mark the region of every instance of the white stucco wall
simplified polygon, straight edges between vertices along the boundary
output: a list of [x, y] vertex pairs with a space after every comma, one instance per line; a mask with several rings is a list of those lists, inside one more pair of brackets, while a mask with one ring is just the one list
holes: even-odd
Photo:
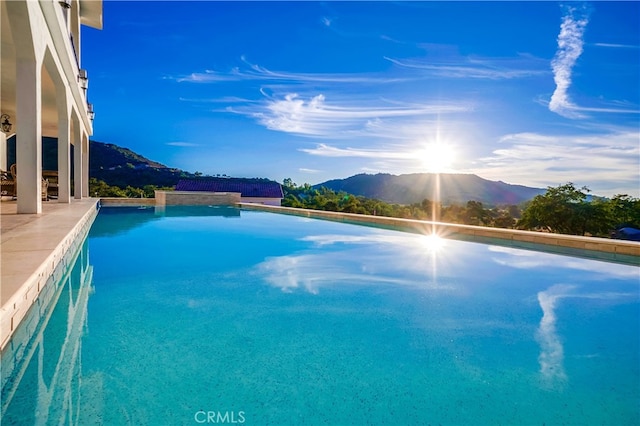
[[281, 199], [279, 198], [272, 198], [252, 197], [242, 197], [241, 202], [258, 204], [274, 206], [281, 206]]

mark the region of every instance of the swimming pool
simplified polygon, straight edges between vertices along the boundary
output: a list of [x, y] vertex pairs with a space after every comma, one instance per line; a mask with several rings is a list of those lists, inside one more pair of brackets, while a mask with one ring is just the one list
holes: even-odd
[[52, 305], [40, 308], [39, 323], [34, 335], [3, 353], [3, 367], [11, 356], [21, 355], [8, 376], [3, 368], [2, 424], [60, 423], [85, 424], [193, 424], [220, 423], [285, 424], [637, 424], [640, 420], [640, 267], [455, 240], [440, 240], [420, 235], [333, 222], [222, 207], [169, 207], [165, 209], [102, 208], [74, 263], [56, 285]]

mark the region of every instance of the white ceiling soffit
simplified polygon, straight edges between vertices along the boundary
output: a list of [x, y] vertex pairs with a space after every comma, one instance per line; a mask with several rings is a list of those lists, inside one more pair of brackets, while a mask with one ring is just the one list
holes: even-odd
[[80, 8], [80, 12], [81, 24], [89, 26], [101, 30], [103, 26], [103, 4], [102, 0], [79, 0]]

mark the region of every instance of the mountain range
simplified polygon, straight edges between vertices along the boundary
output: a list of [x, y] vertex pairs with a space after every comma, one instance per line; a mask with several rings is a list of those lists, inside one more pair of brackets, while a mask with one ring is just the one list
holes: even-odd
[[[324, 187], [337, 191], [342, 191], [352, 194], [381, 200], [388, 203], [407, 204], [418, 203], [425, 199], [434, 200], [440, 199], [443, 205], [456, 204], [463, 204], [469, 201], [478, 201], [490, 206], [503, 205], [516, 205], [531, 199], [537, 195], [544, 193], [546, 189], [537, 188], [508, 184], [501, 181], [493, 181], [485, 179], [473, 174], [442, 174], [421, 173], [417, 174], [394, 175], [390, 174], [360, 174], [343, 179], [330, 180], [313, 186], [317, 188]], [[435, 192], [435, 188], [439, 188], [439, 197]]]

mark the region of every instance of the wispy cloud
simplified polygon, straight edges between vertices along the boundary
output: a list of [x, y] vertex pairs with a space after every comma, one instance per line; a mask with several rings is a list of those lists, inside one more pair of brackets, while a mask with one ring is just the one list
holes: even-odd
[[640, 181], [640, 147], [638, 143], [640, 131], [632, 129], [608, 133], [584, 135], [547, 135], [535, 133], [520, 133], [506, 135], [499, 140], [501, 147], [493, 151], [493, 155], [478, 159], [469, 171], [491, 179], [509, 176], [510, 182], [540, 187], [555, 186], [568, 182], [572, 182], [579, 186], [586, 185], [597, 195], [613, 195], [612, 190], [616, 193], [624, 192], [635, 197], [640, 196], [640, 189], [638, 185]]
[[564, 349], [562, 341], [557, 329], [558, 316], [556, 312], [558, 305], [562, 299], [569, 298], [591, 299], [604, 300], [613, 303], [623, 303], [629, 300], [633, 300], [637, 297], [633, 292], [627, 293], [606, 292], [596, 293], [581, 293], [577, 286], [569, 284], [556, 284], [543, 291], [539, 292], [537, 296], [540, 307], [543, 313], [535, 337], [540, 346], [540, 353], [538, 358], [542, 383], [547, 387], [553, 388], [564, 385], [568, 377], [564, 368]]
[[314, 174], [322, 172], [320, 171], [322, 170], [307, 168], [299, 168], [298, 170], [303, 173]]
[[178, 82], [201, 83], [220, 83], [236, 81], [258, 80], [268, 82], [308, 83], [365, 84], [385, 84], [410, 80], [408, 77], [391, 76], [379, 73], [362, 73], [358, 74], [348, 73], [296, 73], [281, 71], [274, 71], [262, 66], [248, 62], [245, 58], [241, 58], [246, 67], [243, 68], [235, 67], [227, 71], [211, 70], [206, 70], [202, 72], [195, 72], [187, 75], [175, 76], [166, 76], [165, 79], [172, 79]]
[[173, 79], [179, 82], [204, 83], [212, 83], [236, 81], [250, 78], [251, 76], [240, 72], [236, 67], [228, 72], [223, 72], [212, 70], [206, 70], [203, 72], [195, 72], [185, 76], [175, 77], [168, 76], [164, 79]]
[[194, 103], [194, 104], [199, 103], [217, 103], [232, 104], [239, 103], [243, 104], [255, 102], [257, 101], [251, 99], [234, 96], [222, 96], [224, 97], [210, 98], [188, 98], [180, 97], [179, 101], [183, 102]]
[[557, 39], [558, 47], [554, 58], [551, 63], [556, 87], [549, 103], [549, 109], [567, 118], [579, 118], [584, 117], [576, 111], [576, 107], [571, 101], [568, 94], [568, 90], [572, 81], [572, 72], [577, 60], [583, 52], [583, 39], [585, 30], [588, 23], [588, 16], [585, 9], [571, 5], [566, 7], [566, 12], [563, 18], [559, 34]]
[[377, 271], [369, 265], [362, 265], [360, 269], [354, 267], [349, 259], [359, 257], [346, 251], [317, 254], [299, 254], [275, 257], [268, 257], [254, 268], [253, 273], [261, 277], [270, 285], [288, 293], [300, 290], [313, 294], [318, 294], [322, 288], [327, 288], [349, 285], [379, 285], [384, 284], [414, 286], [424, 283], [425, 279], [398, 278], [387, 271]]
[[249, 62], [246, 58], [242, 57], [244, 68], [234, 67], [227, 71], [213, 70], [207, 70], [179, 76], [166, 76], [165, 79], [171, 79], [180, 82], [203, 83], [221, 83], [233, 81], [240, 81], [259, 80], [267, 82], [309, 83], [358, 84], [384, 84], [417, 81], [436, 76], [450, 78], [463, 78], [496, 80], [524, 78], [548, 74], [549, 70], [543, 67], [544, 60], [523, 53], [517, 57], [511, 58], [486, 58], [477, 56], [459, 57], [451, 58], [445, 62], [434, 62], [423, 58], [417, 59], [383, 58], [401, 68], [417, 71], [412, 73], [399, 74], [379, 73], [372, 72], [366, 73], [297, 73], [272, 70], [266, 67]]
[[[371, 143], [375, 141], [414, 142], [423, 138], [436, 118], [444, 114], [471, 112], [475, 108], [471, 101], [444, 99], [441, 95], [437, 100], [421, 97], [417, 102], [415, 89], [407, 95], [401, 84], [428, 78], [420, 73], [359, 73], [297, 73], [276, 71], [251, 63], [243, 57], [244, 69], [235, 68], [227, 73], [210, 70], [179, 78], [179, 82], [222, 84], [229, 81], [255, 80], [256, 84], [254, 90], [262, 96], [252, 100], [234, 95], [200, 99], [180, 98], [183, 102], [227, 104], [224, 111], [249, 117], [268, 130], [319, 139], [338, 140], [367, 140]], [[401, 100], [390, 99], [397, 93]]]
[[[304, 291], [314, 294], [340, 286], [355, 285], [375, 286], [380, 285], [399, 285], [452, 292], [453, 287], [438, 284], [434, 278], [434, 270], [424, 267], [433, 263], [436, 253], [428, 236], [412, 234], [401, 234], [393, 235], [383, 232], [377, 232], [367, 235], [333, 235], [310, 235], [301, 239], [319, 248], [312, 253], [300, 252], [287, 256], [269, 257], [254, 267], [253, 273], [262, 278], [270, 285], [280, 289], [285, 292]], [[438, 261], [455, 263], [459, 260], [441, 253]], [[397, 271], [403, 271], [400, 279]], [[394, 261], [388, 262], [391, 255]]]
[[289, 93], [282, 96], [270, 96], [259, 106], [240, 108], [233, 110], [239, 113], [252, 116], [261, 124], [271, 130], [301, 135], [333, 139], [353, 136], [353, 132], [358, 132], [362, 135], [369, 134], [372, 124], [384, 119], [416, 119], [443, 114], [469, 111], [471, 106], [445, 102], [416, 104], [412, 103], [397, 103], [393, 104], [377, 99], [358, 102], [354, 100], [338, 100], [329, 103], [322, 93], [305, 99], [296, 93]]
[[590, 107], [574, 106], [574, 111], [595, 112], [605, 113], [622, 114], [640, 114], [640, 109], [627, 108], [607, 107]]
[[408, 151], [403, 152], [394, 150], [395, 151], [385, 150], [373, 150], [349, 148], [340, 148], [324, 144], [320, 144], [315, 148], [309, 149], [305, 148], [299, 150], [312, 155], [327, 157], [355, 157], [366, 158], [389, 159], [412, 159], [416, 158], [417, 154], [416, 152]]
[[197, 147], [202, 145], [200, 145], [195, 143], [183, 142], [178, 141], [174, 142], [168, 142], [165, 144], [169, 146], [186, 147]]
[[312, 156], [341, 159], [353, 159], [361, 164], [360, 171], [366, 173], [379, 173], [383, 172], [396, 173], [431, 172], [435, 171], [448, 172], [455, 170], [442, 158], [435, 160], [429, 160], [435, 157], [429, 153], [434, 150], [431, 144], [423, 138], [405, 143], [391, 143], [382, 141], [376, 144], [369, 144], [365, 147], [342, 147], [320, 143], [314, 148], [301, 148], [297, 150]]
[[[581, 116], [580, 112], [602, 113], [613, 114], [640, 114], [640, 109], [638, 106], [626, 101], [608, 101], [599, 99], [593, 103], [600, 105], [588, 107], [571, 104], [570, 110], [564, 111], [574, 115], [571, 116], [574, 118]], [[551, 109], [550, 101], [542, 97], [537, 97], [536, 102]]]
[[556, 326], [557, 320], [555, 310], [557, 306], [558, 299], [562, 297], [566, 297], [566, 293], [572, 290], [575, 286], [558, 284], [544, 291], [538, 293], [538, 300], [543, 313], [539, 327], [536, 332], [536, 339], [540, 345], [541, 349], [538, 359], [540, 366], [540, 371], [543, 382], [546, 386], [553, 387], [564, 384], [567, 379], [563, 361], [564, 359], [564, 350], [562, 342], [557, 333]]
[[385, 59], [400, 67], [415, 69], [422, 71], [429, 75], [447, 78], [464, 79], [478, 79], [501, 80], [508, 79], [525, 78], [547, 74], [548, 70], [539, 68], [541, 61], [524, 55], [518, 58], [493, 58], [493, 59], [473, 57], [459, 58], [454, 62], [440, 63], [429, 62], [425, 59], [396, 59], [385, 56]]
[[[631, 279], [638, 276], [638, 272], [637, 267], [630, 265], [623, 265], [614, 263], [602, 262], [595, 264], [589, 259], [574, 257], [559, 257], [557, 254], [523, 250], [511, 247], [497, 246], [488, 246], [488, 251], [492, 253], [490, 256], [493, 261], [506, 267], [528, 270], [541, 270], [559, 267], [579, 271], [587, 271], [593, 279], [597, 279], [605, 281], [609, 281], [614, 277], [620, 279]], [[615, 293], [615, 296], [633, 296], [633, 293]], [[602, 292], [601, 297], [614, 295], [614, 293], [606, 293]]]
[[632, 49], [640, 49], [640, 46], [638, 45], [614, 44], [616, 43], [593, 43], [593, 47], [594, 46], [609, 48], [613, 48]]

